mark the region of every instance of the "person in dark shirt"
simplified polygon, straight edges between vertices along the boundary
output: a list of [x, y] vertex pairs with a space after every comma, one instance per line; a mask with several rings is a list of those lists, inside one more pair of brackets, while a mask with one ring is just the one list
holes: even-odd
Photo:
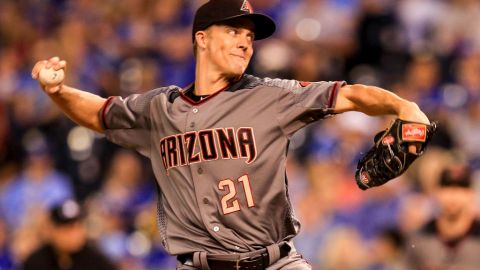
[[113, 263], [90, 243], [87, 240], [86, 226], [83, 221], [83, 212], [79, 204], [70, 200], [55, 206], [50, 210], [49, 221], [49, 231], [46, 243], [29, 256], [23, 264], [21, 269], [26, 270], [111, 270], [117, 269]]
[[474, 270], [480, 269], [480, 221], [476, 218], [475, 207], [475, 193], [472, 187], [472, 179], [470, 171], [468, 167], [464, 165], [454, 165], [445, 169], [441, 175], [438, 188], [435, 193], [435, 198], [438, 205], [438, 213], [435, 218], [430, 221], [420, 230], [411, 237], [408, 248], [408, 256], [410, 265], [409, 269], [430, 270], [451, 269]]

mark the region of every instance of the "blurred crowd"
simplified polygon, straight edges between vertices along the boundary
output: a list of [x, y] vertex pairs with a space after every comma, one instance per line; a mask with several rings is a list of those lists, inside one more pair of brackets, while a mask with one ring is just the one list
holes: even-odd
[[[410, 235], [422, 228], [438, 211], [435, 194], [443, 171], [454, 163], [470, 168], [475, 198], [479, 195], [480, 149], [480, 36], [480, 0], [251, 0], [254, 8], [271, 16], [277, 23], [277, 31], [273, 38], [258, 42], [248, 72], [260, 76], [288, 78], [304, 81], [338, 80], [380, 86], [418, 103], [431, 119], [439, 122], [439, 130], [426, 154], [413, 165], [406, 174], [382, 187], [363, 192], [357, 188], [353, 178], [358, 157], [371, 146], [374, 134], [386, 127], [392, 117], [369, 117], [356, 113], [348, 113], [316, 123], [301, 131], [292, 139], [288, 172], [290, 191], [296, 214], [303, 226], [295, 242], [298, 249], [316, 269], [353, 270], [409, 269], [405, 257], [413, 247], [407, 244]], [[156, 186], [148, 161], [136, 153], [116, 147], [100, 135], [76, 125], [61, 114], [30, 76], [31, 69], [36, 61], [54, 56], [67, 60], [67, 84], [104, 96], [116, 95], [125, 96], [172, 84], [184, 87], [194, 80], [194, 61], [191, 40], [191, 24], [194, 11], [204, 0], [1, 0], [0, 5], [0, 270], [15, 269], [45, 241], [47, 210], [57, 203], [73, 198], [81, 202], [87, 210], [86, 224], [89, 239], [121, 269], [173, 269], [176, 261], [162, 251], [156, 225]], [[478, 214], [480, 208], [476, 199], [472, 204]]]

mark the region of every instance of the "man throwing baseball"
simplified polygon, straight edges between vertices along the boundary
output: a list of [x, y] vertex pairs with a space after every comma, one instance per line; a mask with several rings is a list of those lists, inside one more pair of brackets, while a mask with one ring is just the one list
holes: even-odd
[[[380, 88], [362, 85], [348, 85], [344, 82], [303, 82], [288, 80], [258, 78], [244, 73], [252, 57], [254, 40], [267, 38], [275, 32], [275, 24], [268, 16], [254, 13], [248, 0], [211, 0], [196, 11], [192, 35], [196, 58], [195, 83], [183, 89], [177, 86], [165, 86], [136, 96], [103, 98], [68, 86], [63, 83], [47, 84], [40, 79], [41, 87], [63, 111], [66, 115], [79, 124], [102, 133], [115, 144], [134, 149], [151, 159], [159, 190], [158, 217], [162, 243], [167, 251], [178, 258], [178, 269], [311, 269], [310, 265], [296, 252], [291, 240], [299, 232], [299, 223], [293, 216], [287, 190], [285, 171], [286, 156], [289, 140], [296, 131], [314, 121], [336, 114], [349, 111], [358, 111], [371, 115], [394, 114], [400, 119], [429, 124], [429, 120], [417, 105]], [[37, 80], [41, 69], [66, 69], [66, 62], [56, 57], [38, 62], [33, 69], [32, 77]]]

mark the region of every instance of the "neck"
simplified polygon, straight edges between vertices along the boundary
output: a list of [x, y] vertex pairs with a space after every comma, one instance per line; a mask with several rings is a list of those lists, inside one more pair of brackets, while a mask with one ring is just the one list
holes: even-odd
[[453, 218], [444, 216], [440, 216], [437, 220], [437, 228], [440, 234], [443, 239], [448, 240], [454, 239], [462, 236], [466, 234], [471, 227], [473, 222], [475, 218], [475, 213], [465, 213]]
[[240, 78], [234, 77], [230, 77], [221, 72], [217, 69], [208, 61], [202, 60], [200, 56], [197, 61], [195, 76], [195, 86], [194, 93], [197, 95], [209, 95], [214, 93], [228, 86], [233, 82]]

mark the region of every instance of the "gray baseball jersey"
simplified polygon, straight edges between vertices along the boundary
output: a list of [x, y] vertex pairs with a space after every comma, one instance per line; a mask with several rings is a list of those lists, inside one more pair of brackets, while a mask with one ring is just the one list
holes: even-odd
[[140, 95], [133, 95], [126, 98], [109, 97], [100, 113], [107, 138], [116, 144], [133, 149], [150, 158], [159, 187], [158, 218], [162, 242], [167, 251], [173, 255], [198, 251], [220, 254], [232, 252], [247, 252], [294, 237], [298, 233], [299, 224], [293, 215], [288, 193], [285, 167], [289, 138], [299, 129], [314, 121], [332, 114], [338, 91], [345, 82], [320, 82], [308, 83], [291, 80], [263, 79], [245, 74], [239, 81], [198, 102], [193, 101], [185, 93], [193, 90], [193, 85], [183, 90], [176, 86], [172, 86], [156, 89]]

